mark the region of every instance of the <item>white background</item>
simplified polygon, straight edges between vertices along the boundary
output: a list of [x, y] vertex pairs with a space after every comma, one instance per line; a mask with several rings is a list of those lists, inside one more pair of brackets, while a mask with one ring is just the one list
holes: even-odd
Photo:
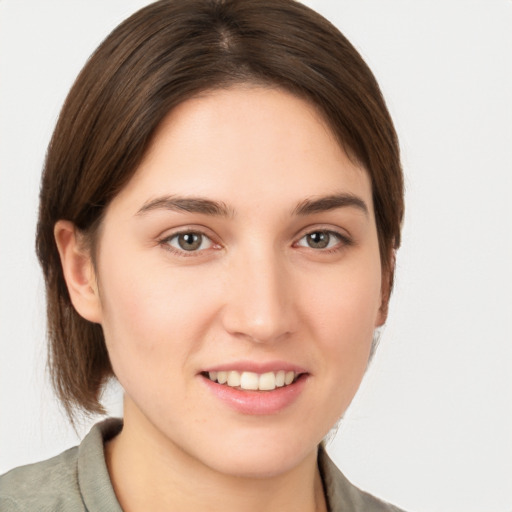
[[[508, 0], [455, 1], [451, 0], [328, 0], [307, 2], [335, 23], [362, 53], [381, 84], [401, 139], [407, 190], [407, 206], [403, 248], [399, 251], [396, 285], [389, 318], [378, 352], [359, 393], [329, 448], [333, 457], [352, 482], [412, 512], [503, 512], [512, 510], [512, 178], [512, 2]], [[45, 379], [45, 352], [43, 284], [33, 251], [39, 177], [46, 146], [65, 95], [89, 54], [113, 27], [147, 0], [0, 0], [0, 473], [21, 464], [49, 457], [79, 441], [59, 410]], [[119, 391], [110, 396], [113, 413], [119, 414]], [[79, 437], [89, 428], [92, 419], [79, 426]]]

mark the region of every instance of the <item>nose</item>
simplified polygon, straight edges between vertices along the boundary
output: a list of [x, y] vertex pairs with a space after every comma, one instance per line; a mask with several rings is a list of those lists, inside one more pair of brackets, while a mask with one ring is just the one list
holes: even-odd
[[226, 281], [225, 300], [222, 315], [223, 327], [231, 335], [249, 340], [256, 343], [271, 343], [287, 338], [295, 331], [297, 323], [297, 316], [294, 305], [294, 285], [291, 273], [287, 268], [286, 263], [271, 249], [241, 254], [230, 264]]

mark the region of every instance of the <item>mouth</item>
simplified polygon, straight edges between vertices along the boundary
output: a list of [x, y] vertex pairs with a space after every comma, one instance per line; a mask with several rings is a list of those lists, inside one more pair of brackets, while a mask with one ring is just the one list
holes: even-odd
[[259, 364], [249, 361], [240, 361], [228, 366], [212, 368], [203, 371], [198, 374], [211, 394], [239, 414], [257, 416], [278, 414], [284, 411], [294, 403], [302, 394], [306, 388], [311, 374], [300, 367], [292, 367], [289, 363], [269, 362], [265, 364]]
[[284, 388], [295, 383], [298, 379], [307, 374], [298, 372], [281, 370], [262, 373], [258, 373], [249, 371], [241, 371], [230, 370], [226, 371], [218, 371], [202, 372], [201, 375], [213, 382], [224, 386], [241, 390], [254, 391], [272, 391], [278, 388]]

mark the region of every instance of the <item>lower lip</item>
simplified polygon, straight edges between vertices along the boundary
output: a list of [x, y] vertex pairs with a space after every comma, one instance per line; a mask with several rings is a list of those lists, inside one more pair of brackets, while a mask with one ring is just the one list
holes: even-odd
[[225, 385], [216, 383], [201, 375], [201, 377], [208, 389], [219, 399], [231, 408], [240, 413], [248, 415], [269, 415], [276, 414], [288, 407], [295, 402], [303, 390], [307, 380], [307, 376], [303, 375], [295, 383], [270, 391], [253, 391], [243, 390]]

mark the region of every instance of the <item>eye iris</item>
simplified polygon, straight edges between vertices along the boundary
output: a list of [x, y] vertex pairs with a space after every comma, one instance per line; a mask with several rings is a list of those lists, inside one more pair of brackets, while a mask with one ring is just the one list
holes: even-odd
[[317, 248], [322, 249], [327, 247], [329, 243], [330, 239], [330, 235], [326, 232], [319, 231], [317, 232], [311, 233], [307, 235], [307, 241], [309, 246], [313, 248]]
[[202, 235], [195, 233], [186, 233], [178, 235], [178, 243], [181, 249], [188, 251], [192, 251], [197, 249], [201, 246], [202, 240]]

